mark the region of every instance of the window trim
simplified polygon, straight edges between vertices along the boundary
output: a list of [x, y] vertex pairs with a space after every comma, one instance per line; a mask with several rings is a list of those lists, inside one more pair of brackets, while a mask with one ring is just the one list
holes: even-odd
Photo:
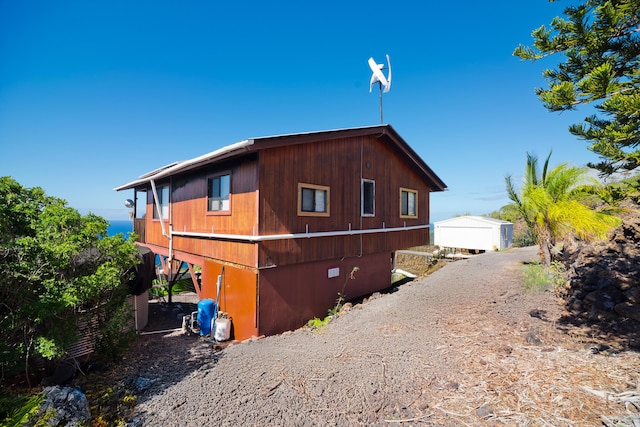
[[[375, 192], [375, 180], [362, 178], [361, 181], [361, 217], [375, 217], [375, 199], [376, 201]], [[369, 183], [373, 184], [373, 199], [372, 203], [373, 211], [372, 213], [364, 213], [365, 207], [365, 183]]]
[[[164, 184], [156, 186], [156, 194], [158, 195], [158, 199], [160, 210], [162, 214], [162, 221], [169, 221], [169, 212], [170, 208], [171, 192], [170, 185], [168, 184]], [[157, 210], [155, 200], [153, 195], [153, 191], [151, 191], [152, 205], [152, 220], [156, 221], [160, 221]], [[166, 187], [167, 193], [167, 197], [166, 204], [165, 206], [164, 201], [162, 195], [163, 191]], [[163, 212], [166, 206], [166, 217], [164, 214], [165, 212]]]
[[[298, 191], [297, 212], [298, 216], [330, 217], [330, 187], [326, 186], [304, 183], [298, 183]], [[325, 204], [326, 212], [318, 212], [302, 211], [302, 189], [311, 189], [315, 191], [317, 190], [326, 191]]]
[[[400, 188], [400, 195], [399, 206], [400, 218], [414, 219], [418, 218], [418, 192], [417, 190], [401, 187]], [[403, 214], [403, 193], [414, 194], [414, 206], [415, 214], [413, 215], [408, 214]], [[409, 208], [407, 205], [407, 209]]]
[[[232, 176], [231, 171], [221, 171], [221, 172], [207, 176], [206, 193], [206, 215], [230, 215], [232, 208]], [[223, 176], [229, 176], [229, 186], [228, 209], [212, 210], [209, 209], [210, 205], [210, 186], [212, 181]]]

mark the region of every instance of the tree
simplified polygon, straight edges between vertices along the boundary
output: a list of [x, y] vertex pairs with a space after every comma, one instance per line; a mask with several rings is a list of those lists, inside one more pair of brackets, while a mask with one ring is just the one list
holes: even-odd
[[106, 236], [108, 221], [93, 214], [82, 216], [75, 210], [67, 206], [64, 200], [47, 196], [41, 188], [25, 188], [10, 177], [0, 177], [0, 285], [0, 328], [3, 332], [0, 342], [0, 363], [2, 379], [23, 370], [28, 374], [32, 356], [36, 354], [48, 359], [53, 359], [63, 354], [69, 344], [76, 339], [76, 322], [80, 312], [102, 307], [102, 312], [108, 315], [101, 319], [97, 336], [103, 339], [114, 324], [121, 321], [114, 313], [122, 313], [127, 292], [127, 269], [137, 262], [137, 250], [133, 243], [134, 236]]
[[539, 171], [537, 157], [527, 153], [522, 189], [518, 192], [510, 175], [505, 176], [507, 193], [513, 205], [517, 209], [534, 236], [540, 250], [540, 257], [546, 267], [550, 266], [553, 256], [560, 254], [556, 246], [559, 240], [571, 232], [585, 240], [604, 238], [611, 228], [620, 224], [619, 218], [593, 210], [580, 202], [592, 187], [596, 182], [588, 178], [587, 169], [569, 166], [566, 162], [549, 170], [550, 152], [545, 161], [541, 172]]
[[558, 64], [556, 69], [547, 69], [543, 73], [549, 84], [548, 89], [537, 88], [536, 92], [546, 108], [552, 111], [574, 110], [579, 105], [591, 104], [601, 115], [586, 116], [584, 122], [570, 126], [569, 131], [579, 138], [591, 142], [589, 149], [600, 156], [600, 162], [589, 166], [598, 170], [604, 175], [610, 175], [618, 171], [632, 171], [640, 165], [640, 0], [585, 0], [583, 5], [566, 7], [564, 13], [568, 19], [557, 17], [551, 22], [551, 29], [547, 29], [544, 25], [533, 31], [533, 47], [520, 45], [514, 50], [514, 55], [526, 60], [536, 60], [555, 54], [564, 54], [565, 61]]

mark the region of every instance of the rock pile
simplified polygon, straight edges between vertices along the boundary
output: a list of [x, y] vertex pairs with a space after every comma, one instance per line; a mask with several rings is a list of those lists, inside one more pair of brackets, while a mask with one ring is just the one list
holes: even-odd
[[623, 217], [623, 224], [616, 229], [607, 241], [593, 244], [573, 243], [565, 252], [565, 263], [569, 280], [564, 296], [568, 313], [563, 320], [571, 324], [589, 328], [592, 338], [618, 338], [620, 343], [631, 348], [640, 348], [640, 212], [636, 206], [628, 210]]
[[90, 409], [88, 401], [85, 395], [78, 389], [71, 387], [52, 386], [44, 388], [44, 392], [45, 397], [39, 410], [40, 412], [39, 420], [45, 421], [47, 425], [71, 427], [85, 425], [90, 418]]

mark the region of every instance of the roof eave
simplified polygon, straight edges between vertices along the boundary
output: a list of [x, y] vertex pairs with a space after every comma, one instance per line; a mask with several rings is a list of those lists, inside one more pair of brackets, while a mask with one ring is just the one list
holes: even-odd
[[244, 153], [288, 144], [291, 139], [295, 139], [296, 143], [309, 143], [329, 138], [333, 135], [340, 137], [368, 135], [374, 135], [378, 138], [386, 137], [405, 154], [431, 185], [431, 191], [443, 191], [448, 187], [395, 130], [390, 124], [377, 125], [361, 127], [330, 130], [252, 138], [230, 145], [190, 160], [175, 163], [142, 175], [138, 179], [113, 189], [119, 191], [146, 186], [152, 180], [158, 180], [179, 173], [183, 173], [200, 167], [211, 162], [223, 160]]
[[169, 167], [161, 168], [151, 172], [141, 175], [138, 179], [114, 188], [115, 191], [119, 191], [146, 186], [150, 181], [164, 178], [173, 175], [193, 170], [213, 161], [218, 161], [235, 156], [250, 150], [254, 140], [245, 140], [237, 143], [226, 146], [219, 149], [194, 158], [186, 161], [178, 162]]

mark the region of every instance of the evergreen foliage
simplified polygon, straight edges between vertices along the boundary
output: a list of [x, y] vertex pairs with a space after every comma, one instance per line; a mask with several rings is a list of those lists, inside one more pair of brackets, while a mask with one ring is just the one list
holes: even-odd
[[590, 142], [589, 149], [600, 156], [600, 163], [588, 165], [598, 170], [605, 176], [620, 171], [632, 171], [640, 165], [640, 0], [585, 0], [583, 4], [565, 7], [566, 19], [557, 16], [547, 29], [544, 25], [533, 31], [533, 47], [520, 45], [514, 50], [514, 55], [526, 60], [537, 60], [555, 54], [564, 54], [564, 60], [554, 69], [546, 69], [543, 74], [549, 84], [548, 89], [538, 88], [536, 92], [546, 108], [552, 111], [572, 110], [581, 105], [591, 104], [598, 113], [585, 118], [584, 122], [570, 126], [569, 131], [579, 138]]
[[112, 343], [116, 338], [107, 334], [117, 325], [122, 336], [122, 316], [118, 317], [114, 313], [122, 313], [128, 291], [126, 270], [137, 262], [137, 250], [133, 243], [134, 236], [107, 236], [108, 221], [93, 214], [83, 216], [60, 199], [46, 195], [41, 188], [25, 188], [10, 177], [0, 177], [0, 317], [0, 328], [3, 332], [0, 347], [1, 380], [22, 371], [28, 373], [34, 354], [46, 359], [54, 359], [63, 355], [69, 344], [76, 340], [77, 322], [80, 312], [99, 312], [96, 337], [101, 340], [109, 337]]

